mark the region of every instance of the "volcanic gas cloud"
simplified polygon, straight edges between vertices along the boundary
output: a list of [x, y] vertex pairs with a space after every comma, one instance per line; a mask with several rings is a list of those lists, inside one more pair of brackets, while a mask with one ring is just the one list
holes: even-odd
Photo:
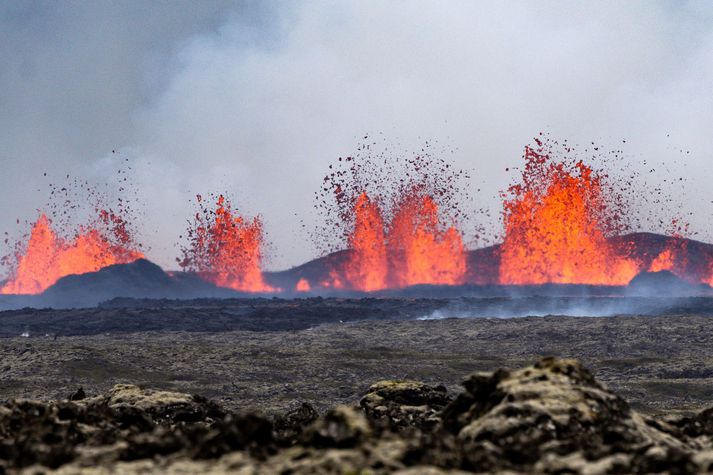
[[234, 213], [229, 202], [221, 194], [216, 201], [214, 210], [204, 206], [204, 201], [199, 194], [197, 198], [200, 207], [188, 229], [189, 245], [183, 249], [183, 258], [178, 260], [180, 266], [185, 270], [196, 272], [204, 279], [218, 286], [246, 292], [267, 292], [275, 290], [264, 282], [261, 267], [263, 254], [262, 249], [264, 241], [262, 223], [258, 216], [249, 221]]
[[12, 258], [12, 272], [9, 279], [0, 290], [1, 294], [39, 294], [52, 285], [60, 278], [68, 275], [92, 272], [113, 264], [130, 263], [144, 256], [130, 234], [123, 218], [109, 211], [99, 210], [99, 215], [94, 223], [81, 227], [72, 238], [63, 238], [53, 229], [51, 220], [43, 213], [34, 224], [26, 245], [16, 251]]

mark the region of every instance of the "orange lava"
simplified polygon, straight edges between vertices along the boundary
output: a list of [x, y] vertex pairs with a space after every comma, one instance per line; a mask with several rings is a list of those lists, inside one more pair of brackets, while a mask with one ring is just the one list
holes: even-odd
[[[438, 208], [432, 197], [413, 192], [397, 204], [395, 212], [386, 232], [381, 209], [362, 192], [354, 207], [355, 224], [349, 239], [350, 255], [344, 269], [344, 275], [349, 287], [355, 290], [372, 291], [388, 288], [397, 288], [420, 284], [455, 285], [462, 283], [466, 272], [466, 252], [461, 235], [455, 227], [443, 228], [438, 218]], [[341, 280], [333, 277], [330, 287], [337, 287]]]
[[675, 265], [675, 261], [674, 250], [670, 248], [667, 248], [658, 255], [651, 264], [649, 268], [649, 272], [673, 271]]
[[459, 231], [452, 226], [444, 230], [439, 222], [438, 208], [431, 196], [422, 196], [417, 193], [413, 193], [405, 198], [399, 206], [391, 224], [388, 240], [390, 267], [390, 281], [393, 287], [403, 287], [420, 284], [449, 285], [462, 284], [466, 271], [466, 250]]
[[308, 280], [304, 278], [301, 278], [297, 283], [295, 289], [298, 292], [308, 292], [311, 290], [311, 286]]
[[106, 224], [113, 224], [116, 244], [111, 237], [106, 235], [96, 228], [81, 230], [72, 240], [66, 240], [58, 236], [52, 228], [49, 218], [43, 213], [33, 226], [26, 248], [17, 258], [17, 263], [8, 282], [0, 289], [0, 294], [39, 294], [55, 283], [63, 276], [93, 272], [110, 265], [132, 262], [144, 256], [141, 252], [129, 246], [128, 234], [123, 220], [108, 212], [102, 211], [100, 217]]
[[329, 278], [324, 280], [319, 283], [319, 286], [327, 289], [331, 288], [337, 290], [345, 288], [345, 285], [339, 273], [336, 269], [331, 269], [329, 273]]
[[600, 177], [580, 161], [571, 170], [563, 164], [552, 162], [548, 156], [536, 152], [528, 147], [525, 154], [526, 162], [522, 183], [509, 187], [509, 194], [504, 201], [505, 238], [501, 248], [500, 283], [521, 285], [551, 283], [568, 284], [625, 285], [640, 271], [635, 261], [621, 257], [606, 239], [607, 224], [604, 217], [607, 204]]
[[371, 201], [365, 192], [359, 196], [354, 208], [355, 216], [354, 228], [349, 237], [350, 256], [345, 268], [345, 278], [350, 283], [352, 288], [364, 291], [372, 291], [386, 288], [387, 268], [386, 246], [384, 224], [381, 211], [377, 204]]
[[191, 246], [184, 251], [185, 257], [179, 264], [186, 269], [198, 272], [203, 278], [219, 286], [245, 292], [268, 292], [276, 290], [264, 282], [261, 268], [262, 260], [263, 230], [261, 220], [256, 217], [249, 221], [234, 215], [229, 204], [221, 194], [217, 201], [213, 219], [210, 215], [206, 217], [197, 214], [194, 228], [190, 230]]
[[[649, 266], [648, 271], [652, 272], [669, 271], [677, 275], [678, 277], [693, 283], [705, 282], [707, 279], [704, 270], [702, 273], [695, 268], [699, 266], [692, 266], [689, 256], [688, 241], [680, 232], [681, 228], [677, 229], [678, 221], [674, 220], [672, 224], [673, 230], [669, 232], [669, 237], [664, 248]], [[682, 227], [687, 230], [688, 225]]]

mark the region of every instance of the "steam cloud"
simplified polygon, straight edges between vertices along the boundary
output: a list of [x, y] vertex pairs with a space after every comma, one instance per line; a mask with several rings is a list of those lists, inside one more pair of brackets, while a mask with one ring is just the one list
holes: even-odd
[[47, 199], [47, 181], [69, 173], [109, 181], [119, 158], [129, 158], [135, 170], [136, 186], [145, 208], [139, 224], [153, 260], [171, 268], [178, 252], [174, 245], [193, 211], [189, 201], [196, 193], [229, 191], [235, 204], [248, 215], [261, 214], [272, 243], [270, 268], [284, 268], [315, 256], [306, 231], [320, 221], [312, 209], [316, 192], [330, 161], [352, 153], [365, 134], [382, 135], [389, 146], [415, 150], [431, 138], [452, 149], [455, 166], [474, 170], [474, 207], [493, 209], [492, 228], [496, 228], [500, 203], [497, 194], [512, 178], [504, 168], [519, 166], [523, 147], [539, 130], [586, 145], [593, 140], [612, 148], [622, 148], [646, 174], [655, 162], [669, 164], [653, 173], [655, 181], [687, 178], [681, 209], [692, 211], [692, 230], [707, 238], [713, 194], [710, 167], [713, 144], [713, 5], [708, 2], [600, 2], [588, 4], [567, 2], [380, 2], [306, 3], [220, 2], [151, 2], [105, 2], [3, 4], [0, 8], [0, 172], [0, 231], [17, 231], [16, 218], [32, 218]]

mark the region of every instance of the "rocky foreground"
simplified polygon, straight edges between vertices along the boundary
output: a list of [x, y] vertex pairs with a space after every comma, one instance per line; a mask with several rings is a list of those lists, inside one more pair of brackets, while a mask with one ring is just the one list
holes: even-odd
[[202, 397], [173, 392], [145, 390], [131, 385], [118, 385], [105, 394], [89, 397], [79, 390], [66, 401], [51, 403], [16, 400], [0, 406], [0, 471], [11, 473], [103, 474], [108, 473], [236, 473], [247, 474], [368, 473], [435, 474], [447, 472], [570, 473], [696, 473], [713, 471], [713, 408], [691, 416], [646, 417], [631, 409], [625, 400], [601, 386], [587, 369], [574, 360], [548, 358], [520, 370], [473, 374], [463, 381], [464, 392], [450, 395], [445, 387], [402, 381], [384, 381], [373, 384], [356, 406], [338, 406], [320, 415], [308, 403], [282, 416], [267, 417], [258, 413], [233, 413]]

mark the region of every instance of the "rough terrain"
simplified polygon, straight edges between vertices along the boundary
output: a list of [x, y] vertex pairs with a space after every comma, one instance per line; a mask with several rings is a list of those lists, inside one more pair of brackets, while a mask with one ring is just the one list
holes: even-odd
[[578, 361], [547, 358], [520, 369], [473, 373], [462, 381], [463, 390], [449, 394], [446, 388], [414, 381], [384, 380], [369, 387], [359, 402], [333, 407], [320, 415], [307, 403], [286, 414], [270, 417], [253, 412], [231, 412], [203, 398], [174, 392], [146, 390], [130, 385], [118, 385], [103, 394], [88, 398], [82, 390], [70, 396], [70, 400], [46, 404], [30, 401], [13, 401], [0, 406], [0, 471], [26, 473], [88, 474], [127, 473], [355, 474], [526, 473], [701, 473], [713, 470], [713, 409], [690, 416], [646, 417], [631, 408], [624, 399], [606, 389]]
[[[644, 473], [648, 472], [693, 473], [711, 470], [713, 421], [713, 353], [713, 321], [710, 298], [673, 301], [668, 308], [681, 310], [671, 315], [598, 317], [441, 318], [514, 305], [522, 310], [534, 303], [576, 308], [580, 303], [601, 304], [605, 300], [501, 299], [472, 300], [404, 299], [213, 300], [188, 302], [116, 301], [97, 308], [73, 310], [20, 310], [0, 313], [0, 464], [7, 472], [44, 473], [50, 468], [62, 473], [392, 473], [413, 474], [458, 471], [525, 473]], [[636, 308], [660, 308], [651, 300], [625, 300]], [[565, 359], [548, 359], [530, 368], [532, 363], [549, 356]]]
[[[301, 324], [296, 313], [288, 329], [271, 331], [225, 331], [227, 324], [207, 310], [197, 313], [199, 319], [213, 326], [213, 331], [164, 330], [156, 321], [142, 331], [119, 332], [120, 321], [104, 332], [85, 332], [72, 336], [32, 331], [32, 311], [25, 317], [26, 327], [17, 323], [15, 337], [0, 339], [0, 400], [21, 397], [44, 399], [61, 399], [81, 387], [91, 395], [103, 392], [120, 383], [205, 395], [232, 409], [260, 408], [269, 412], [286, 410], [305, 400], [322, 410], [335, 404], [347, 403], [360, 397], [372, 382], [383, 379], [412, 379], [456, 389], [463, 375], [473, 372], [519, 367], [544, 356], [576, 358], [588, 366], [600, 381], [627, 399], [635, 408], [648, 413], [698, 410], [713, 402], [713, 318], [700, 316], [621, 317], [601, 318], [567, 317], [534, 317], [510, 319], [473, 318], [418, 321], [356, 321], [314, 326]], [[96, 309], [62, 314], [63, 320], [111, 321], [112, 313], [105, 315]], [[178, 309], [163, 309], [164, 320], [186, 321]], [[133, 321], [140, 321], [148, 309], [123, 310]], [[342, 309], [344, 321], [359, 317], [359, 310]], [[18, 336], [28, 328], [29, 337]]]

